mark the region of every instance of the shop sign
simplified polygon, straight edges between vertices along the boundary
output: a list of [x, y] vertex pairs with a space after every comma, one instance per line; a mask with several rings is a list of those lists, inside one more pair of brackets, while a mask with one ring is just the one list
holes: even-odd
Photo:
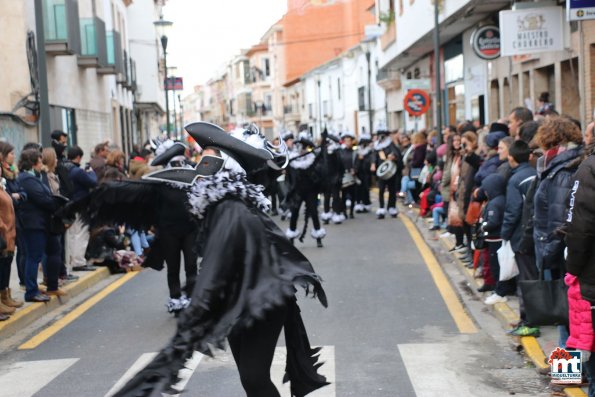
[[409, 90], [404, 99], [404, 107], [407, 112], [412, 116], [418, 117], [426, 113], [430, 106], [430, 98], [427, 92], [423, 90], [413, 89]]
[[165, 89], [173, 91], [182, 91], [183, 89], [183, 78], [181, 77], [169, 77], [164, 80], [164, 83]]
[[471, 45], [476, 55], [480, 58], [486, 60], [492, 60], [498, 58], [500, 55], [500, 49], [501, 45], [500, 40], [500, 31], [498, 27], [490, 25], [488, 26], [484, 26], [476, 29], [471, 38]]
[[575, 21], [582, 20], [595, 19], [595, 0], [567, 0], [567, 16], [569, 21]]
[[565, 38], [565, 34], [563, 9], [560, 7], [544, 7], [540, 8], [536, 8], [502, 11], [500, 13], [501, 51], [503, 56], [510, 56], [564, 50]]
[[406, 80], [402, 80], [402, 85], [404, 90], [407, 91], [413, 89], [429, 90], [431, 88], [431, 84], [430, 79], [404, 79]]

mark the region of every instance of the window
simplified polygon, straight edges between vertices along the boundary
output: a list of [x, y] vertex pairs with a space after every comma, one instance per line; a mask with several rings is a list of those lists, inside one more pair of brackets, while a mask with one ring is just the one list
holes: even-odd
[[330, 116], [329, 107], [329, 102], [328, 100], [324, 100], [322, 103], [323, 112], [323, 116]]
[[310, 103], [308, 105], [308, 114], [310, 119], [311, 119], [315, 118], [313, 116], [313, 105], [314, 104]]
[[267, 111], [267, 112], [272, 110], [272, 95], [270, 94], [265, 94], [264, 99], [264, 110]]
[[358, 107], [359, 111], [364, 111], [366, 110], [365, 91], [365, 86], [362, 86], [358, 88]]
[[270, 76], [270, 62], [268, 58], [264, 58], [263, 61], [263, 70], [265, 78]]
[[339, 77], [337, 80], [337, 97], [340, 101], [341, 97], [341, 80]]

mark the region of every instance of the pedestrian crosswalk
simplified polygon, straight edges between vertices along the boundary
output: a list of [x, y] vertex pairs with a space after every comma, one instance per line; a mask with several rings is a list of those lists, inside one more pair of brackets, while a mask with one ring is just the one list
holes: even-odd
[[[70, 369], [75, 368], [78, 358], [71, 359], [28, 361], [18, 362], [4, 368], [0, 369], [0, 397], [29, 397], [35, 395], [44, 395], [41, 391], [55, 379]], [[173, 387], [177, 390], [183, 391], [195, 373], [206, 372], [215, 367], [222, 367], [235, 371], [235, 363], [230, 351], [218, 353], [214, 358], [204, 356], [196, 351], [193, 356], [186, 364], [186, 368], [180, 372], [180, 382]], [[323, 346], [318, 359], [325, 364], [319, 370], [331, 384], [313, 393], [309, 397], [336, 397], [335, 378], [335, 355], [334, 346]], [[275, 353], [271, 370], [271, 378], [283, 397], [290, 397], [289, 384], [283, 384], [282, 380], [285, 372], [286, 347], [277, 347]], [[142, 353], [129, 368], [122, 371], [123, 375], [118, 379], [103, 397], [110, 397], [156, 356], [156, 352]]]

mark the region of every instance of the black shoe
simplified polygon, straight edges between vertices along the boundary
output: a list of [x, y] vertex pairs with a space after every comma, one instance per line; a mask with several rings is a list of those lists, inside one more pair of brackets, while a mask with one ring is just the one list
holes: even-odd
[[26, 298], [25, 301], [28, 302], [37, 302], [44, 303], [50, 301], [50, 297], [46, 295], [39, 293], [37, 295], [31, 298]]
[[441, 227], [439, 226], [433, 226], [428, 230], [432, 231], [436, 231], [441, 230]]
[[495, 286], [493, 285], [489, 285], [485, 284], [476, 290], [479, 292], [484, 292], [493, 291], [495, 290]]
[[456, 245], [451, 248], [448, 252], [453, 252], [461, 250], [466, 247], [464, 246], [466, 245], [460, 244], [462, 245]]
[[349, 219], [354, 219], [354, 215], [352, 212], [349, 217], [351, 218]]
[[385, 215], [377, 215], [377, 219], [384, 219], [385, 217]]

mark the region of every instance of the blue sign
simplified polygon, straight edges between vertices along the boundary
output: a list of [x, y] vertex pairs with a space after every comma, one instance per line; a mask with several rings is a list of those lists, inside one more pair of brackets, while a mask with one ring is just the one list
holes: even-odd
[[575, 21], [582, 20], [595, 19], [595, 0], [567, 0], [567, 16], [569, 21]]

